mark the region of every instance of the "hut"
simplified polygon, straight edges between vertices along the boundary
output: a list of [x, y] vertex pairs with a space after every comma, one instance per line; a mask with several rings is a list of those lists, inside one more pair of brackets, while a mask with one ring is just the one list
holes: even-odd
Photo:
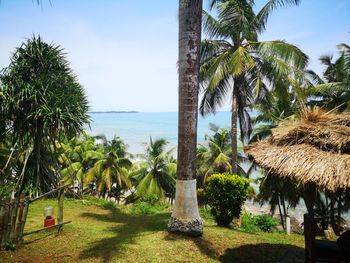
[[256, 164], [275, 175], [283, 177], [288, 177], [303, 185], [315, 185], [317, 188], [326, 189], [333, 192], [337, 190], [350, 188], [350, 114], [337, 114], [330, 112], [326, 112], [319, 108], [311, 110], [304, 109], [300, 114], [300, 118], [282, 121], [278, 127], [272, 130], [272, 134], [268, 139], [248, 145], [244, 149], [248, 156], [252, 158]]
[[[244, 148], [247, 155], [258, 165], [272, 175], [291, 179], [304, 188], [304, 200], [312, 221], [313, 219], [313, 209], [316, 197], [316, 191], [319, 189], [334, 192], [350, 189], [350, 113], [337, 114], [317, 108], [311, 110], [304, 108], [301, 112], [299, 118], [290, 119], [281, 122], [279, 126], [272, 130], [272, 135], [266, 139], [249, 145]], [[313, 258], [316, 254], [309, 248], [306, 259]], [[305, 229], [307, 224], [304, 219]], [[305, 236], [307, 241], [310, 239]]]

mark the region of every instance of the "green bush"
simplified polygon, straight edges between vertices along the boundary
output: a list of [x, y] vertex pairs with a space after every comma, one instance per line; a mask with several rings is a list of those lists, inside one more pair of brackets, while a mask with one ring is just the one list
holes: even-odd
[[228, 226], [232, 221], [234, 217], [239, 217], [241, 210], [242, 205], [248, 196], [248, 192], [249, 182], [248, 180], [240, 177], [240, 176], [227, 173], [221, 174], [214, 174], [210, 176], [206, 184], [204, 189], [205, 193], [206, 202], [211, 208], [211, 212], [214, 218], [218, 225], [223, 226]]
[[268, 215], [258, 215], [254, 216], [250, 214], [244, 214], [242, 215], [241, 216], [241, 228], [248, 232], [257, 232], [260, 230], [266, 232], [271, 232], [278, 224], [278, 220]]
[[259, 229], [263, 231], [268, 232], [272, 231], [274, 227], [275, 228], [278, 224], [278, 221], [274, 218], [268, 215], [259, 215], [254, 217], [255, 225], [260, 228]]
[[258, 226], [257, 227], [254, 220], [254, 216], [251, 214], [243, 213], [240, 218], [240, 226], [244, 231], [252, 233], [258, 232], [260, 230]]

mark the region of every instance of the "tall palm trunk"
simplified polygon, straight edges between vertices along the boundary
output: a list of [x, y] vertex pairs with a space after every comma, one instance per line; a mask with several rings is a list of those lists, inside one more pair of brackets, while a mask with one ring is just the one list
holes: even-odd
[[237, 146], [238, 148], [237, 137], [237, 126], [238, 112], [237, 95], [237, 91], [236, 93], [239, 84], [237, 78], [235, 78], [234, 82], [234, 86], [232, 99], [231, 112], [231, 147], [232, 151], [231, 156], [231, 167], [232, 165], [231, 171], [234, 175], [238, 173], [238, 153]]
[[202, 235], [203, 229], [203, 222], [199, 215], [198, 209], [196, 187], [196, 157], [197, 135], [198, 107], [199, 72], [200, 62], [201, 21], [202, 15], [202, 0], [179, 0], [179, 59], [178, 63], [179, 67], [179, 105], [178, 140], [178, 152], [177, 173], [175, 203], [172, 215], [169, 221], [168, 228], [169, 232], [178, 232], [195, 236]]

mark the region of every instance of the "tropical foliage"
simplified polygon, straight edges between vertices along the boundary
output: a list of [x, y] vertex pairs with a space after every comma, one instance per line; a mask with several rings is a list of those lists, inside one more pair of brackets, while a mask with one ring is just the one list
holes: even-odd
[[167, 196], [174, 199], [175, 190], [176, 160], [171, 155], [171, 150], [167, 152], [165, 146], [169, 143], [164, 139], [158, 139], [154, 140], [150, 137], [150, 141], [146, 146], [145, 154], [141, 155], [141, 161], [135, 163], [134, 171], [132, 173], [132, 179], [136, 187], [138, 196], [145, 200], [151, 199], [155, 197], [159, 200], [163, 200]]
[[228, 226], [232, 222], [233, 218], [238, 218], [241, 212], [241, 208], [244, 202], [248, 197], [248, 193], [249, 181], [246, 179], [240, 177], [240, 176], [227, 173], [221, 174], [215, 174], [210, 177], [207, 182], [204, 189], [206, 202], [211, 208], [211, 212], [215, 219], [218, 225], [223, 226]]
[[45, 191], [57, 185], [57, 163], [51, 150], [50, 145], [64, 136], [71, 137], [80, 133], [89, 119], [87, 114], [88, 104], [84, 90], [78, 82], [69, 65], [60, 46], [46, 43], [39, 37], [34, 36], [16, 49], [7, 68], [3, 69], [0, 76], [2, 103], [2, 117], [5, 121], [5, 127], [1, 127], [3, 137], [7, 135], [11, 145], [15, 149], [17, 162], [17, 166], [14, 172], [18, 175], [17, 184], [19, 191], [23, 191], [26, 186], [33, 185], [40, 191]]
[[325, 67], [323, 74], [323, 79], [311, 70], [307, 71], [308, 74], [314, 85], [308, 89], [307, 93], [309, 96], [309, 103], [312, 105], [317, 105], [331, 110], [337, 108], [338, 111], [349, 111], [350, 107], [350, 46], [346, 44], [338, 44], [339, 56], [333, 63], [333, 56], [325, 55], [320, 57], [320, 61]]
[[106, 191], [111, 192], [112, 186], [116, 187], [118, 189], [128, 190], [131, 186], [131, 183], [129, 179], [129, 171], [132, 167], [132, 163], [128, 157], [128, 154], [126, 150], [127, 146], [119, 137], [115, 137], [109, 142], [105, 140], [101, 151], [97, 153], [91, 153], [91, 155], [86, 157], [95, 160], [93, 167], [88, 170], [85, 180], [88, 183], [94, 182], [97, 187], [97, 189], [100, 193]]
[[[197, 173], [199, 178], [201, 179], [199, 183], [204, 185], [208, 177], [212, 174], [219, 173], [230, 172], [232, 167], [231, 164], [231, 142], [230, 129], [226, 128], [221, 128], [211, 123], [209, 126], [210, 131], [214, 133], [213, 135], [205, 135], [205, 140], [201, 145], [200, 143], [197, 152]], [[239, 174], [245, 177], [249, 177], [249, 176], [252, 171], [251, 167], [246, 171], [241, 165], [245, 163], [249, 163], [248, 159], [244, 155], [243, 151], [239, 150], [238, 153], [238, 162], [239, 160], [238, 168]]]
[[212, 1], [211, 7], [215, 9], [216, 17], [204, 11], [203, 18], [204, 32], [207, 38], [202, 42], [201, 59], [201, 82], [203, 90], [203, 95], [200, 107], [201, 114], [215, 113], [225, 102], [227, 98], [231, 99], [231, 110], [232, 114], [231, 123], [231, 142], [232, 148], [231, 159], [232, 173], [238, 173], [237, 142], [237, 121], [239, 122], [242, 139], [250, 136], [252, 129], [248, 108], [261, 100], [269, 89], [281, 88], [286, 89], [294, 80], [300, 76], [307, 63], [307, 56], [296, 47], [280, 40], [264, 42], [258, 42], [258, 35], [265, 30], [267, 20], [270, 12], [277, 7], [292, 4], [296, 4], [300, 1], [293, 0], [280, 1], [270, 0], [258, 13], [254, 12], [253, 1], [224, 0], [222, 1]]

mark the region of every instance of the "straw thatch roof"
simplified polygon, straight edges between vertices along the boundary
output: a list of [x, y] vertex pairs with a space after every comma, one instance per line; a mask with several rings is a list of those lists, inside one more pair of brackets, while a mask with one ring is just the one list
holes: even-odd
[[277, 128], [273, 129], [271, 137], [265, 140], [246, 146], [245, 151], [259, 166], [265, 169], [269, 172], [282, 177], [289, 177], [303, 184], [308, 183], [314, 183], [318, 186], [333, 191], [340, 189], [350, 188], [350, 114], [336, 114], [323, 111], [319, 109], [313, 110], [304, 110], [298, 120], [290, 120], [282, 122]]

